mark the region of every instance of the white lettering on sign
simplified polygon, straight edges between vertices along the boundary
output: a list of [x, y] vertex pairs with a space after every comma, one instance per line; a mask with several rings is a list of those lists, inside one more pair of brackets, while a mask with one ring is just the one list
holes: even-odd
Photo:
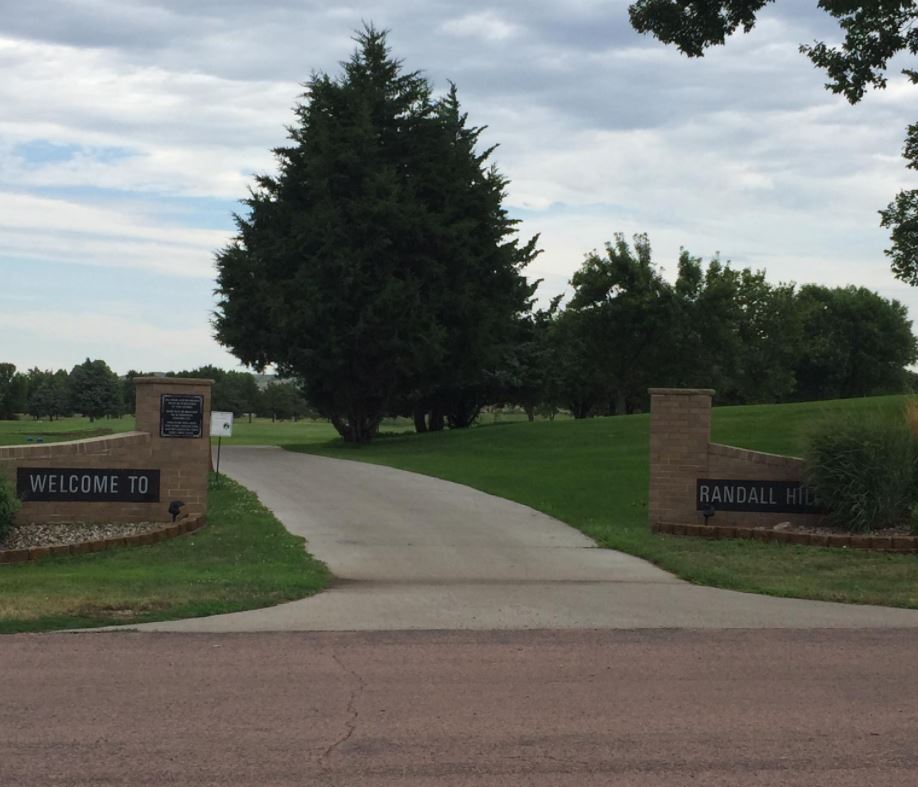
[[81, 501], [92, 502], [115, 501], [159, 502], [160, 474], [159, 469], [143, 470], [109, 469], [105, 470], [91, 469], [28, 468], [19, 467], [17, 471], [17, 494], [23, 501]]
[[698, 510], [711, 507], [718, 510], [733, 511], [791, 513], [824, 513], [812, 490], [797, 481], [729, 480], [697, 479], [696, 500]]

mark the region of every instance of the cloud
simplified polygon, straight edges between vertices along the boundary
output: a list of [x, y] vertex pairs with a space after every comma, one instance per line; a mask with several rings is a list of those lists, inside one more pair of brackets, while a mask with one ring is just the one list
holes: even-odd
[[4, 358], [23, 369], [37, 365], [41, 368], [69, 368], [87, 357], [105, 359], [119, 374], [135, 368], [144, 371], [164, 371], [193, 368], [208, 362], [229, 368], [236, 365], [229, 355], [217, 347], [206, 324], [197, 321], [177, 327], [160, 325], [117, 312], [101, 312], [77, 308], [65, 309], [14, 309], [0, 311], [0, 331], [20, 338], [16, 346], [7, 348]]
[[[545, 251], [528, 272], [545, 278], [544, 298], [562, 289], [587, 250], [600, 246], [616, 231], [649, 232], [660, 260], [672, 268], [680, 245], [707, 256], [718, 250], [738, 264], [767, 267], [772, 278], [863, 284], [918, 301], [891, 278], [883, 251], [888, 242], [876, 215], [898, 189], [917, 185], [899, 157], [905, 128], [914, 119], [916, 88], [894, 74], [888, 88], [854, 107], [823, 89], [824, 78], [797, 50], [798, 43], [838, 35], [837, 26], [821, 10], [783, 2], [767, 6], [752, 34], [737, 36], [695, 61], [629, 28], [626, 0], [533, 1], [522, 3], [453, 2], [389, 0], [334, 6], [314, 0], [214, 0], [125, 3], [118, 0], [35, 0], [0, 15], [0, 254], [0, 266], [39, 275], [61, 265], [159, 276], [166, 282], [204, 282], [213, 276], [212, 254], [229, 236], [229, 206], [245, 195], [254, 173], [273, 170], [272, 148], [282, 143], [304, 80], [314, 71], [338, 72], [364, 19], [392, 30], [390, 42], [407, 69], [421, 69], [439, 90], [454, 79], [471, 123], [488, 126], [482, 144], [500, 144], [493, 159], [511, 181], [506, 205], [523, 219], [522, 235], [541, 233]], [[195, 352], [225, 357], [209, 337], [208, 314], [213, 304], [201, 288], [196, 326], [186, 338]], [[141, 335], [179, 355], [181, 339], [140, 329]], [[99, 307], [113, 332], [130, 330], [115, 312]], [[60, 315], [69, 314], [67, 303], [54, 303]]]
[[461, 37], [473, 38], [492, 43], [503, 42], [516, 36], [520, 31], [518, 26], [506, 21], [492, 11], [487, 11], [478, 13], [468, 14], [461, 17], [448, 20], [441, 25], [441, 30], [450, 35]]
[[227, 242], [230, 232], [165, 226], [142, 215], [112, 208], [105, 209], [59, 199], [48, 199], [22, 193], [0, 192], [0, 255], [7, 259], [52, 260], [84, 265], [150, 270], [175, 276], [211, 278], [213, 274], [213, 253]]

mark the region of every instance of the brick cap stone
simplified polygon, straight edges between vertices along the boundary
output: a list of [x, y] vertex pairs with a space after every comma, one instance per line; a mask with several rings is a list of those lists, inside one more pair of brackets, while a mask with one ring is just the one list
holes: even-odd
[[778, 465], [798, 468], [804, 460], [799, 457], [758, 451], [710, 442], [708, 446], [708, 454], [761, 464]]
[[210, 379], [167, 377], [134, 377], [133, 381], [135, 385], [153, 385], [151, 384], [174, 386], [214, 386], [214, 380]]
[[716, 393], [714, 389], [709, 389], [673, 388], [649, 388], [649, 395], [656, 395], [679, 396], [677, 395], [688, 396], [705, 395], [713, 397]]

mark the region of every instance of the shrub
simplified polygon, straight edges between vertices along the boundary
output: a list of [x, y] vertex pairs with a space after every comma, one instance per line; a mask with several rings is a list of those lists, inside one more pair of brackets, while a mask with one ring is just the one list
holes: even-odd
[[13, 490], [6, 480], [0, 475], [0, 540], [4, 539], [13, 524], [13, 520], [16, 513], [20, 506], [19, 502]]
[[828, 524], [842, 529], [861, 532], [906, 525], [912, 521], [912, 513], [918, 499], [918, 410], [911, 406], [903, 418], [881, 413], [852, 415], [841, 412], [819, 423], [810, 433], [804, 456], [806, 465], [805, 478], [822, 504], [828, 509]]

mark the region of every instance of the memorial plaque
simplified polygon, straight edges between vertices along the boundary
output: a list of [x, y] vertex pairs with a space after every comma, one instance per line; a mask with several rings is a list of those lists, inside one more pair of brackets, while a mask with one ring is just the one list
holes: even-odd
[[160, 502], [160, 469], [97, 469], [75, 468], [37, 468], [19, 467], [17, 471], [17, 495], [22, 501], [45, 502]]
[[709, 507], [717, 511], [791, 513], [806, 514], [820, 514], [825, 512], [816, 500], [812, 490], [799, 482], [777, 481], [697, 479], [696, 509], [700, 511]]
[[203, 421], [204, 399], [203, 395], [171, 394], [162, 394], [161, 399], [160, 422], [160, 436], [172, 438], [200, 438], [203, 434]]

